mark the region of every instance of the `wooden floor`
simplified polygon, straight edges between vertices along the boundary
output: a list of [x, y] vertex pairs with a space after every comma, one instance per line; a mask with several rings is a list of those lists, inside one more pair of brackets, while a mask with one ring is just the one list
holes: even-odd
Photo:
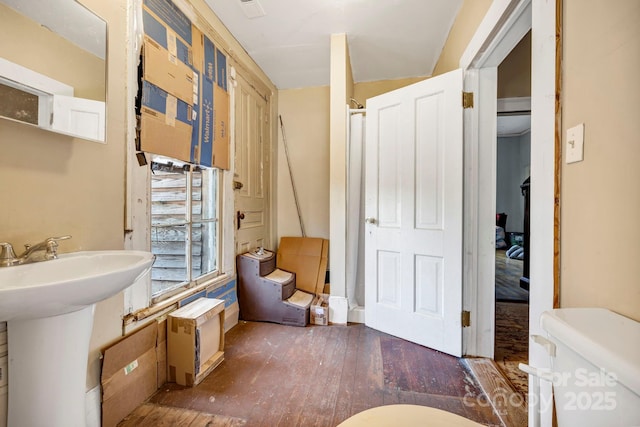
[[[485, 425], [494, 426], [502, 425], [464, 361], [396, 338], [358, 324], [346, 326], [308, 326], [303, 328], [256, 322], [241, 322], [225, 335], [225, 361], [196, 387], [189, 388], [167, 383], [150, 399], [145, 410], [161, 407], [181, 408], [214, 416], [219, 422], [211, 422], [209, 426], [335, 426], [350, 416], [369, 408], [383, 405], [405, 403], [435, 407], [455, 413]], [[143, 417], [137, 419], [138, 425], [144, 425]]]
[[506, 251], [502, 249], [497, 249], [495, 257], [495, 289], [497, 301], [520, 302], [528, 302], [529, 296], [529, 292], [519, 286], [520, 277], [522, 276], [523, 266], [523, 260], [511, 259], [506, 256]]
[[528, 387], [528, 376], [518, 368], [519, 363], [528, 363], [528, 345], [529, 341], [528, 332], [528, 291], [519, 287], [519, 281], [522, 274], [522, 261], [507, 258], [504, 250], [496, 250], [496, 268], [495, 272], [496, 294], [495, 319], [495, 339], [494, 358], [498, 367], [516, 392], [520, 393], [523, 397], [527, 395]]
[[528, 375], [519, 369], [518, 365], [521, 363], [528, 363], [529, 327], [528, 304], [505, 302], [496, 302], [495, 311], [496, 315], [495, 326], [496, 330], [495, 341], [494, 358], [499, 368], [511, 383], [516, 391], [526, 397], [528, 390]]
[[488, 398], [495, 411], [502, 421], [505, 427], [526, 427], [528, 423], [528, 412], [526, 398], [514, 388], [512, 384], [503, 374], [497, 363], [489, 359], [483, 358], [470, 358], [466, 360], [469, 367], [477, 379]]

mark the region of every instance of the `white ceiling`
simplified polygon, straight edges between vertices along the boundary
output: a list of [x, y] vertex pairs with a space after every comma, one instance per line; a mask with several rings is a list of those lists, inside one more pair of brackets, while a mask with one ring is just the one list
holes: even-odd
[[267, 16], [250, 19], [243, 14], [240, 0], [205, 0], [250, 55], [279, 89], [328, 85], [330, 76], [330, 34], [347, 33], [354, 81], [359, 82], [431, 75], [461, 4], [463, 0], [258, 0]]

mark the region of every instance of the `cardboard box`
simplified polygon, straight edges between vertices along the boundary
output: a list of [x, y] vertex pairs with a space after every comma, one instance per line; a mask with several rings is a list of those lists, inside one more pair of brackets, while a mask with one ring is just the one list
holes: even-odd
[[114, 427], [125, 417], [157, 391], [157, 363], [156, 346], [158, 326], [155, 321], [139, 330], [125, 337], [104, 351], [101, 381], [102, 389], [102, 427]]
[[227, 59], [223, 52], [216, 48], [216, 58], [215, 62], [216, 76], [216, 84], [214, 87], [214, 105], [215, 129], [213, 153], [213, 165], [223, 169], [229, 169], [229, 149], [230, 141], [229, 137], [230, 133], [230, 97], [228, 91], [227, 80]]
[[0, 387], [7, 386], [8, 384], [8, 355], [3, 355], [5, 356], [0, 357]]
[[199, 299], [169, 314], [167, 328], [169, 381], [188, 386], [193, 386], [199, 383], [217, 366], [224, 360], [224, 301], [216, 299], [200, 298]]
[[7, 427], [8, 418], [8, 386], [2, 386], [0, 389], [0, 427]]
[[214, 99], [214, 137], [213, 156], [212, 161], [213, 165], [219, 168], [229, 170], [229, 130], [230, 119], [229, 110], [230, 100], [228, 92], [218, 85], [215, 85], [213, 97]]
[[162, 37], [162, 31], [169, 32], [173, 34], [187, 45], [192, 46], [192, 24], [188, 17], [170, 0], [144, 0], [143, 5], [143, 10], [154, 17], [158, 21], [163, 24], [163, 28], [151, 28], [145, 19], [144, 22], [144, 32], [152, 34]]
[[200, 105], [200, 137], [199, 141], [200, 153], [200, 164], [207, 166], [213, 166], [214, 124], [214, 89], [216, 76], [215, 71], [215, 47], [212, 41], [207, 37], [202, 35], [200, 44], [202, 48], [202, 73]]
[[150, 83], [143, 80], [140, 132], [140, 149], [144, 151], [164, 155], [188, 162], [191, 160], [192, 132], [192, 106]]
[[226, 332], [238, 323], [239, 315], [239, 307], [237, 297], [237, 293], [236, 280], [232, 280], [221, 286], [207, 289], [206, 296], [208, 298], [214, 298], [223, 300], [225, 303], [225, 321], [224, 328]]
[[310, 323], [317, 325], [328, 325], [329, 309], [329, 294], [319, 293], [321, 294], [317, 294], [312, 303], [310, 309]]
[[300, 289], [313, 294], [322, 293], [324, 286], [328, 256], [328, 249], [329, 241], [321, 238], [282, 237], [280, 243], [277, 254], [277, 267], [284, 270], [296, 273], [296, 288]]
[[222, 90], [226, 92], [228, 91], [227, 82], [227, 64], [226, 57], [222, 51], [216, 49], [216, 62], [217, 84]]
[[157, 364], [157, 387], [158, 389], [167, 382], [167, 373], [168, 369], [167, 360], [167, 316], [165, 315], [157, 319], [157, 342], [156, 346]]
[[[162, 117], [152, 122], [149, 110], [142, 110], [141, 127], [147, 130], [140, 135], [140, 150], [167, 156], [209, 167], [230, 169], [230, 110], [230, 100], [227, 83], [227, 58], [223, 52], [215, 48], [213, 42], [196, 27], [189, 20], [171, 0], [144, 0], [143, 11], [143, 22], [145, 35], [142, 79], [192, 106], [190, 121], [192, 128], [188, 157], [185, 148], [186, 130], [170, 129], [162, 126]], [[170, 143], [178, 138], [177, 147]]]
[[[143, 91], [150, 85], [183, 102], [190, 107], [188, 114], [188, 123], [182, 120], [186, 124], [190, 125], [190, 130], [186, 128], [170, 114], [158, 109], [157, 106], [143, 105], [141, 111], [141, 121], [140, 150], [163, 155], [196, 164], [200, 163], [200, 120], [202, 56], [200, 43], [201, 33], [171, 0], [145, 0], [143, 7], [143, 27], [145, 31], [142, 64]], [[165, 115], [158, 117], [158, 112]], [[179, 112], [181, 104], [177, 103]], [[171, 108], [164, 109], [170, 112]]]
[[7, 333], [6, 329], [4, 330], [0, 330], [0, 356], [2, 356], [7, 355], [8, 351], [7, 342]]
[[142, 67], [143, 67], [142, 78], [146, 81], [180, 99], [191, 105], [197, 102], [197, 90], [194, 89], [194, 85], [197, 85], [197, 77], [194, 78], [194, 73], [197, 74], [191, 67], [171, 56], [169, 52], [149, 37], [145, 36], [144, 41]]

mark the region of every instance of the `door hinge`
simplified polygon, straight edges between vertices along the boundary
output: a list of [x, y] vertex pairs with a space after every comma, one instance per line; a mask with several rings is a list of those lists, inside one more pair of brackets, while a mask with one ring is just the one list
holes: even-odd
[[475, 107], [474, 106], [474, 97], [473, 92], [462, 92], [462, 104], [464, 109], [471, 108]]
[[463, 310], [461, 314], [461, 319], [462, 327], [468, 327], [471, 325], [470, 318], [470, 311]]

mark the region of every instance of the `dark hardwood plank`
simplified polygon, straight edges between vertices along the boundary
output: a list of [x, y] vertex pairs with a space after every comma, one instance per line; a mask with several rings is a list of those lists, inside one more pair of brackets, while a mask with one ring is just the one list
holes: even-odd
[[356, 378], [358, 366], [359, 354], [362, 350], [361, 343], [360, 344], [362, 328], [351, 328], [347, 327], [346, 346], [345, 356], [343, 360], [342, 371], [337, 389], [336, 402], [333, 412], [333, 417], [327, 425], [336, 425], [341, 421], [347, 419], [352, 413], [352, 399], [353, 391], [357, 383]]
[[204, 427], [240, 427], [246, 425], [245, 420], [218, 415], [214, 415], [182, 408], [170, 407], [147, 403], [142, 405], [120, 423], [117, 427], [170, 427], [181, 426]]
[[516, 390], [524, 396], [528, 394], [528, 375], [518, 368], [519, 363], [528, 363], [529, 329], [529, 319], [528, 304], [505, 302], [501, 302], [497, 301], [495, 308], [495, 327], [496, 329], [495, 340], [494, 358], [498, 367], [510, 382]]
[[[467, 392], [464, 386], [468, 385], [467, 378], [468, 371], [459, 359], [433, 350], [425, 351], [424, 347], [393, 337], [383, 337], [381, 341], [381, 345], [384, 369], [385, 387], [390, 388], [396, 388], [400, 390], [424, 393], [463, 397]], [[415, 366], [421, 366], [425, 368], [417, 371]]]
[[503, 375], [492, 360], [479, 358], [475, 359], [468, 359], [467, 362], [483, 390], [486, 397], [493, 407], [493, 408], [506, 427], [515, 427], [526, 426], [528, 421], [528, 415], [526, 402], [524, 397], [514, 389], [512, 385]]
[[155, 404], [194, 410], [237, 422], [241, 421], [252, 426], [304, 426], [333, 427], [358, 412], [381, 405], [402, 403], [436, 407], [456, 413], [486, 425], [501, 425], [500, 420], [490, 407], [479, 405], [484, 393], [462, 360], [388, 335], [361, 325], [308, 326], [304, 328], [257, 322], [241, 322], [225, 335], [225, 361], [196, 387], [188, 388], [167, 383], [149, 401]]
[[119, 427], [125, 427], [136, 426], [140, 424], [144, 418], [152, 412], [155, 406], [150, 404], [143, 404], [130, 414], [123, 420], [119, 423]]

